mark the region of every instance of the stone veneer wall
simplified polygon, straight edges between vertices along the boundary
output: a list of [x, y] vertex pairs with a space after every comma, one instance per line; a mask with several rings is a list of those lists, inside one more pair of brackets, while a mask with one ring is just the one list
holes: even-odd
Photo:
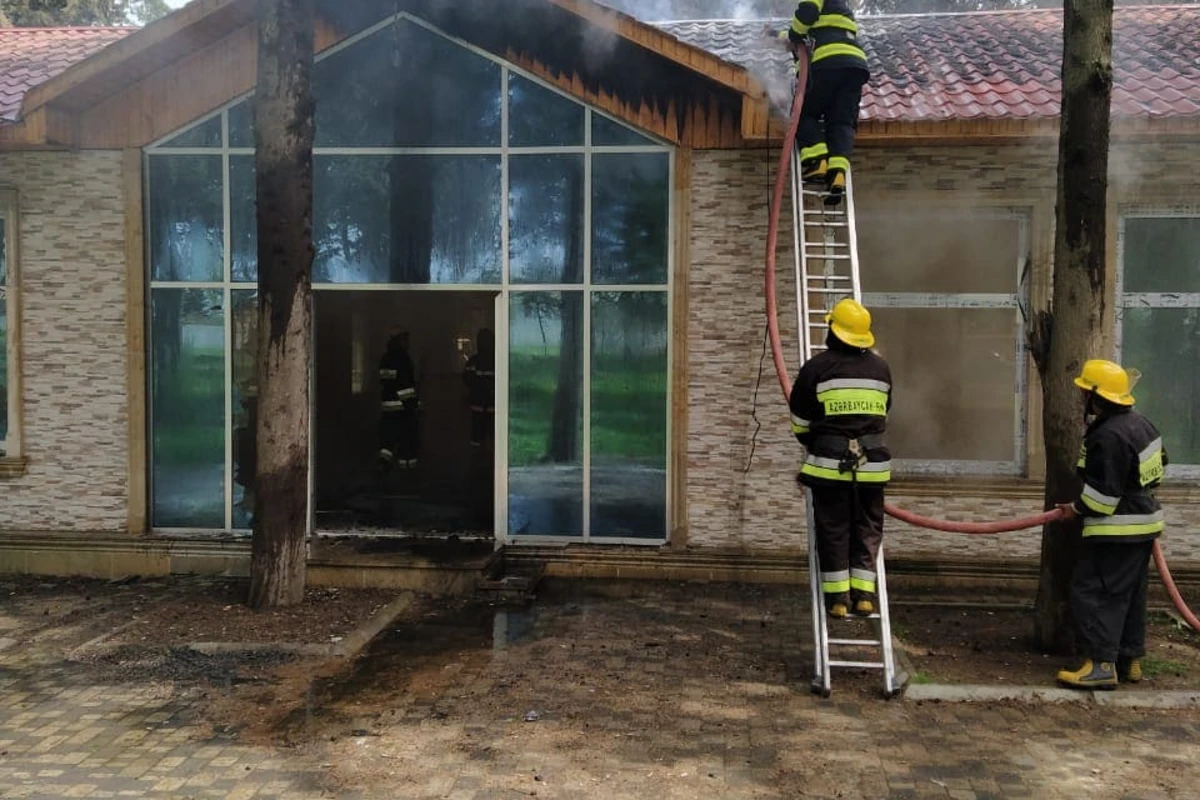
[[20, 300], [22, 304], [23, 453], [29, 460], [24, 477], [0, 481], [0, 530], [117, 531], [126, 529], [128, 460], [125, 229], [121, 153], [93, 152], [0, 153], [0, 187], [18, 191], [20, 234]]
[[[789, 432], [788, 417], [769, 354], [764, 358], [762, 256], [766, 238], [769, 181], [776, 154], [759, 151], [696, 151], [692, 158], [688, 336], [689, 406], [687, 497], [688, 546], [743, 551], [798, 549], [805, 547], [805, 515], [801, 493], [793, 479], [801, 450]], [[1007, 202], [1032, 208], [1033, 296], [1048, 294], [1053, 238], [1056, 142], [1026, 146], [862, 148], [856, 157], [856, 198], [860, 211], [885, 208], [890, 204], [994, 205]], [[1112, 189], [1117, 208], [1140, 204], [1200, 206], [1200, 187], [1194, 179], [1194, 165], [1200, 162], [1200, 142], [1156, 145], [1118, 145], [1112, 159]], [[889, 522], [889, 551], [894, 555], [951, 558], [1036, 558], [1040, 547], [1037, 532], [981, 537], [935, 533]], [[923, 491], [906, 496], [902, 481], [889, 496], [892, 502], [935, 517], [976, 521], [1037, 513], [1041, 503], [1026, 489], [1008, 496], [959, 490], [951, 478], [942, 493]], [[1163, 544], [1169, 555], [1200, 562], [1200, 502], [1168, 503], [1174, 530]], [[779, 295], [784, 343], [795, 342], [794, 288], [791, 279], [790, 210], [784, 208], [780, 250]], [[1038, 398], [1030, 397], [1030, 446], [1039, 441]]]

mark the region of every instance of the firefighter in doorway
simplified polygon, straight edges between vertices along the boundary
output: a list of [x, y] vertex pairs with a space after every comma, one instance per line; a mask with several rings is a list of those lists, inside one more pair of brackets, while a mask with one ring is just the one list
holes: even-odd
[[489, 329], [485, 328], [478, 331], [476, 339], [476, 353], [467, 361], [463, 376], [464, 383], [467, 387], [469, 408], [471, 413], [470, 434], [470, 442], [473, 447], [482, 447], [493, 439], [494, 425], [495, 370], [494, 333]]
[[862, 91], [869, 78], [868, 58], [858, 42], [858, 26], [849, 0], [803, 0], [798, 5], [790, 29], [780, 33], [780, 38], [786, 38], [794, 57], [799, 47], [812, 46], [809, 73], [797, 142], [800, 153], [802, 178], [807, 182], [824, 182], [829, 193], [826, 203], [835, 206], [844, 194], [859, 117]]
[[850, 599], [858, 616], [875, 614], [876, 559], [882, 539], [884, 515], [884, 489], [890, 478], [890, 454], [883, 440], [892, 400], [891, 373], [886, 361], [870, 349], [874, 344], [869, 311], [853, 299], [843, 299], [827, 317], [826, 349], [802, 365], [790, 395], [792, 431], [807, 451], [798, 479], [811, 490], [821, 583], [827, 612], [836, 619], [848, 617]]
[[1084, 661], [1078, 669], [1058, 672], [1058, 681], [1072, 688], [1115, 689], [1119, 681], [1138, 682], [1142, 676], [1140, 660], [1144, 654], [1149, 563], [1154, 542], [1164, 530], [1164, 515], [1153, 492], [1163, 478], [1168, 459], [1158, 429], [1135, 410], [1132, 389], [1139, 375], [1109, 361], [1087, 361], [1075, 383], [1085, 394], [1087, 427], [1077, 468], [1084, 484], [1079, 500], [1059, 507], [1067, 518], [1082, 517], [1083, 540], [1071, 587], [1072, 605]]
[[405, 331], [395, 331], [389, 339], [386, 350], [379, 363], [379, 376], [381, 411], [379, 430], [378, 467], [385, 475], [395, 464], [405, 469], [417, 467], [419, 450], [419, 400], [413, 364], [409, 351], [409, 334]]

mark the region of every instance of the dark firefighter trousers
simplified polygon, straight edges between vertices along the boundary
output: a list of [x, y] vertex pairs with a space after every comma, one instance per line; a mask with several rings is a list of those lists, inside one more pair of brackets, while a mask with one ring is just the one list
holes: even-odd
[[[882, 487], [847, 484], [843, 486], [828, 484], [810, 485], [816, 531], [819, 566], [822, 574], [855, 570], [875, 573], [877, 555], [882, 540], [884, 519], [884, 491]], [[844, 592], [826, 594], [826, 600], [830, 603], [844, 601]], [[874, 594], [853, 589], [851, 593], [855, 599], [872, 599]]]
[[415, 404], [402, 408], [384, 409], [380, 419], [378, 433], [380, 447], [379, 458], [382, 463], [390, 466], [394, 464], [407, 468], [416, 466], [419, 453], [419, 420]]
[[1153, 541], [1131, 543], [1084, 538], [1072, 581], [1072, 609], [1079, 632], [1081, 654], [1098, 662], [1115, 662], [1119, 658], [1141, 658], [1145, 653], [1146, 610], [1149, 567]]
[[[842, 157], [848, 162], [852, 154], [858, 123], [862, 91], [867, 75], [863, 69], [849, 67], [834, 67], [811, 71], [797, 137], [797, 145], [802, 150], [823, 143], [827, 145], [829, 158]], [[831, 162], [830, 167], [838, 162]]]

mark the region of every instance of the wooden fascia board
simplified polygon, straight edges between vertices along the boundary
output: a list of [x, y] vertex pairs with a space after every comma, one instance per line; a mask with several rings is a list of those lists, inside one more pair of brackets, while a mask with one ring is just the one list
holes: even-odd
[[184, 32], [191, 26], [220, 10], [245, 0], [195, 0], [179, 10], [118, 41], [31, 90], [23, 99], [22, 110], [24, 116], [94, 79], [102, 77], [105, 72]]
[[18, 123], [0, 127], [0, 147], [7, 150], [29, 148], [55, 148], [68, 149], [77, 146], [78, 117], [53, 106], [44, 106], [28, 114]]
[[603, 29], [613, 32], [634, 43], [740, 93], [752, 95], [763, 92], [744, 67], [723, 60], [707, 51], [685, 42], [627, 15], [597, 4], [589, 0], [547, 0], [553, 4]]

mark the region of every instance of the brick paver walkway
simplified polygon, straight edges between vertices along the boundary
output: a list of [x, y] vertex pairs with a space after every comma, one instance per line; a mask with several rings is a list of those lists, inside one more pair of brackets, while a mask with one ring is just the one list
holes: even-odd
[[1193, 797], [1200, 780], [1200, 718], [1196, 713], [1118, 711], [1087, 707], [921, 705], [876, 699], [876, 679], [843, 679], [829, 702], [808, 694], [807, 619], [798, 591], [695, 586], [640, 588], [638, 597], [547, 596], [533, 610], [508, 612], [432, 600], [342, 675], [319, 688], [313, 720], [286, 731], [291, 746], [252, 746], [201, 722], [197, 713], [207, 699], [197, 686], [131, 681], [98, 666], [64, 661], [63, 652], [95, 632], [35, 621], [0, 605], [0, 797], [438, 798], [491, 800], [527, 797], [591, 800], [714, 798], [1128, 798]]

